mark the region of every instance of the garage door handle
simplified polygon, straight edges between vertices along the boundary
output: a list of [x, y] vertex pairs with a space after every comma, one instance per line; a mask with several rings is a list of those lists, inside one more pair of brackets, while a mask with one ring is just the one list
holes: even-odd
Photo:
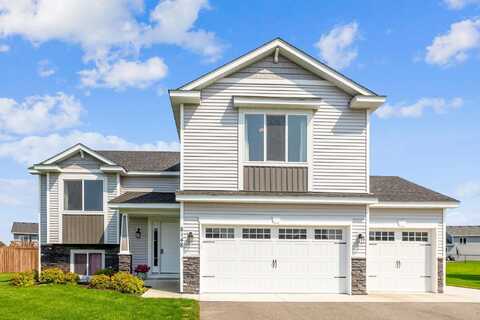
[[334, 278], [346, 278], [346, 276], [334, 276]]
[[422, 278], [431, 278], [431, 276], [419, 276]]
[[215, 278], [215, 276], [213, 275], [206, 275], [202, 276], [202, 278]]

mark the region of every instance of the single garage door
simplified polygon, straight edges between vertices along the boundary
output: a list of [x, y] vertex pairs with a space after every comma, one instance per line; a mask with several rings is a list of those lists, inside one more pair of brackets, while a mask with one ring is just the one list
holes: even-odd
[[232, 292], [255, 293], [347, 293], [347, 253], [346, 232], [343, 228], [325, 227], [271, 227], [257, 226], [227, 227], [207, 226], [202, 229], [201, 254], [201, 292]]
[[369, 236], [368, 261], [367, 269], [368, 275], [368, 291], [379, 291], [426, 292], [432, 290], [432, 256], [431, 236], [428, 231], [400, 230], [402, 231], [371, 229]]

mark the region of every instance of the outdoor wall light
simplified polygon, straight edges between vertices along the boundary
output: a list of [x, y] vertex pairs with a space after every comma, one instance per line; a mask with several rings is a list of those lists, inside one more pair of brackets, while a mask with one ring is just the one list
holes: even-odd
[[361, 234], [358, 234], [357, 238], [359, 242], [363, 242], [364, 238], [364, 235], [360, 233]]
[[187, 236], [187, 241], [189, 241], [189, 242], [193, 240], [193, 236], [194, 237], [192, 232], [189, 232]]
[[136, 238], [137, 239], [141, 239], [141, 232], [140, 228], [137, 228], [137, 230], [135, 234]]

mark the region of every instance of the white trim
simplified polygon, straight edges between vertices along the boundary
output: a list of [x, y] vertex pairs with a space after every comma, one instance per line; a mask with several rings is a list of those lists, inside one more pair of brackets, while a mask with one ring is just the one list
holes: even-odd
[[47, 210], [46, 214], [47, 222], [47, 233], [46, 244], [51, 243], [50, 240], [50, 189], [50, 173], [47, 172], [46, 177], [46, 184], [47, 182], [46, 191], [46, 198], [47, 196], [46, 202]]
[[344, 227], [352, 227], [352, 219], [316, 219], [315, 217], [311, 216], [279, 217], [265, 216], [251, 216], [244, 219], [240, 219], [237, 217], [230, 217], [232, 218], [225, 217], [221, 218], [217, 217], [213, 217], [201, 218], [198, 220], [201, 225], [228, 225], [237, 226], [241, 225], [252, 226], [256, 225], [261, 226], [269, 226], [273, 227], [278, 226], [307, 226], [305, 227], [318, 226], [333, 227], [337, 226]]
[[128, 171], [123, 175], [130, 176], [174, 176], [172, 177], [180, 176], [180, 172], [178, 171], [163, 171], [159, 172], [155, 171]]
[[373, 204], [377, 202], [377, 199], [372, 197], [368, 198], [344, 197], [333, 197], [301, 196], [275, 196], [253, 195], [187, 195], [177, 194], [176, 198], [177, 201], [200, 202], [206, 202], [237, 203], [282, 203], [286, 204], [290, 203], [301, 204]]
[[84, 280], [88, 279], [91, 275], [88, 274], [89, 270], [89, 253], [100, 253], [102, 256], [102, 269], [106, 268], [105, 267], [105, 250], [97, 250], [91, 249], [93, 250], [87, 249], [74, 249], [70, 250], [70, 272], [74, 272], [74, 254], [86, 254], [87, 256], [87, 262], [86, 267], [87, 275], [79, 275], [82, 280]]
[[365, 213], [366, 217], [365, 222], [365, 233], [364, 237], [365, 243], [365, 265], [366, 285], [366, 291], [368, 292], [369, 283], [368, 270], [368, 260], [367, 262], [368, 256], [369, 239], [370, 225], [370, 206], [368, 205], [367, 204]]
[[108, 206], [109, 208], [122, 209], [132, 208], [145, 209], [176, 209], [180, 208], [180, 204], [178, 203], [152, 203], [146, 204], [124, 203], [117, 203], [119, 204], [114, 203], [110, 203]]
[[[129, 215], [127, 214], [122, 214], [122, 220], [124, 216], [125, 218], [125, 225], [123, 225], [123, 220], [122, 223], [120, 238], [120, 242], [119, 246], [120, 248], [119, 255], [130, 255], [130, 249], [129, 228]], [[124, 249], [126, 248], [121, 248], [122, 239], [122, 235], [123, 231], [124, 227], [126, 231], [126, 246], [127, 246], [126, 250], [121, 250]]]
[[217, 83], [234, 84], [260, 84], [293, 85], [300, 85], [321, 86], [328, 86], [335, 87], [335, 84], [325, 80], [298, 79], [266, 79], [244, 78], [227, 77], [216, 80]]
[[[243, 161], [243, 166], [255, 166], [260, 167], [264, 166], [271, 167], [309, 167], [309, 163], [307, 162], [291, 162], [271, 161]], [[307, 153], [307, 157], [308, 159], [308, 155]], [[308, 136], [307, 139], [308, 141]]]
[[274, 40], [219, 68], [179, 88], [179, 90], [199, 90], [228, 75], [273, 53], [278, 47], [281, 54], [287, 58], [300, 65], [306, 69], [334, 83], [351, 94], [370, 95], [374, 96], [371, 92], [342, 75], [299, 50], [281, 39], [274, 39]]
[[39, 214], [38, 219], [38, 272], [41, 273], [41, 255], [42, 239], [41, 235], [42, 223], [42, 216], [41, 205], [42, 201], [41, 182], [42, 176], [38, 175], [38, 190], [39, 194], [38, 201], [39, 199], [38, 206], [38, 210]]
[[185, 90], [170, 90], [169, 93], [170, 98], [172, 105], [191, 104], [199, 104], [201, 99], [201, 92], [199, 91], [189, 90], [191, 91]]
[[315, 110], [319, 109], [323, 99], [316, 98], [294, 97], [273, 97], [251, 96], [233, 96], [233, 103], [234, 107], [239, 108], [268, 108], [283, 109], [287, 108], [292, 109], [300, 109]]
[[367, 110], [366, 113], [366, 192], [370, 194], [370, 159], [371, 161], [370, 154], [370, 128], [371, 124], [370, 120], [371, 116], [371, 112]]
[[180, 226], [179, 235], [180, 247], [179, 245], [180, 254], [179, 258], [180, 268], [179, 273], [180, 271], [179, 278], [179, 292], [183, 294], [183, 265], [184, 247], [185, 243], [184, 238], [184, 204], [182, 201], [180, 204], [180, 218], [179, 222]]
[[[446, 240], [447, 236], [446, 225], [447, 227], [446, 221], [446, 217], [447, 209], [443, 209], [442, 214], [442, 238], [443, 236], [442, 247], [443, 267], [443, 292], [445, 292], [446, 288], [446, 266], [447, 268], [446, 261], [446, 244], [447, 246]], [[438, 267], [437, 265], [437, 270], [435, 270], [438, 275]]]
[[182, 103], [180, 106], [180, 158], [180, 190], [184, 190], [184, 106]]
[[41, 163], [42, 165], [45, 164], [52, 164], [56, 162], [64, 159], [79, 151], [82, 151], [87, 153], [93, 157], [109, 165], [116, 166], [116, 164], [98, 153], [81, 144], [77, 144], [69, 148], [57, 155]]
[[[106, 216], [108, 212], [108, 191], [107, 187], [108, 181], [106, 176], [99, 174], [59, 174], [58, 181], [59, 185], [58, 189], [59, 195], [58, 193], [59, 204], [58, 206], [60, 214], [73, 214], [98, 215], [102, 214]], [[65, 210], [64, 205], [64, 180], [82, 180], [82, 209], [84, 205], [84, 180], [102, 180], [102, 184], [103, 192], [102, 196], [103, 206], [103, 211], [94, 211], [74, 210]]]
[[50, 171], [55, 172], [61, 172], [62, 170], [59, 166], [55, 165], [45, 165], [39, 164], [41, 165], [35, 165], [33, 166], [33, 170], [29, 170], [34, 174]]
[[386, 222], [384, 223], [380, 222], [374, 223], [370, 223], [369, 229], [396, 229], [394, 230], [401, 229], [436, 229], [438, 224], [434, 223], [427, 223], [417, 222], [411, 223], [404, 221], [398, 221], [396, 222]]
[[118, 173], [116, 172], [126, 173], [126, 171], [123, 167], [119, 166], [101, 166], [100, 169], [100, 171], [107, 173]]
[[351, 99], [349, 106], [353, 109], [367, 109], [371, 111], [374, 111], [379, 107], [385, 103], [387, 97], [381, 96], [361, 95], [357, 95]]
[[455, 202], [399, 202], [385, 202], [379, 201], [378, 203], [374, 204], [371, 205], [371, 208], [456, 208], [460, 205], [459, 204]]
[[[117, 173], [116, 178], [117, 176], [117, 191], [116, 196], [119, 196], [121, 193], [121, 180], [120, 182], [121, 177], [120, 174]], [[116, 210], [117, 220], [117, 227], [120, 228], [120, 214], [119, 210]], [[116, 234], [116, 244], [119, 244], [120, 242], [120, 237], [119, 230], [115, 230]]]

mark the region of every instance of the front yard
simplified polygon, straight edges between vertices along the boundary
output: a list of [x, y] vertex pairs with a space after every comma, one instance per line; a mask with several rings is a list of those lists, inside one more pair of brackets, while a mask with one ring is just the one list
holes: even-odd
[[199, 320], [199, 307], [197, 301], [181, 299], [145, 299], [135, 296], [109, 291], [103, 291], [70, 285], [42, 285], [30, 288], [14, 288], [9, 285], [9, 274], [0, 274], [0, 319], [7, 319], [136, 319], [166, 319]]
[[468, 261], [466, 262], [448, 262], [446, 272], [447, 273], [446, 282], [448, 286], [453, 286], [464, 287], [469, 288], [480, 289], [480, 261]]

